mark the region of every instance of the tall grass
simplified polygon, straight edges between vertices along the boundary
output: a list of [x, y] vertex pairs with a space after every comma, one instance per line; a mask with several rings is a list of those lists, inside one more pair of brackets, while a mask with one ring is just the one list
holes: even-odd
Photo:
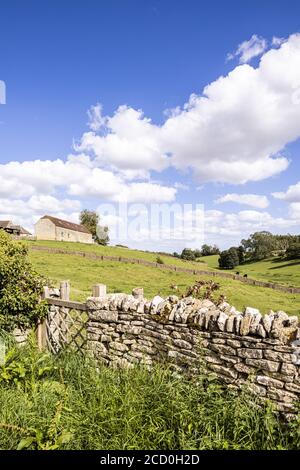
[[259, 407], [254, 398], [243, 392], [239, 394], [222, 388], [219, 384], [202, 376], [192, 379], [174, 374], [168, 367], [156, 366], [150, 371], [141, 367], [125, 370], [119, 370], [103, 366], [97, 367], [90, 361], [72, 353], [55, 357], [37, 352], [35, 345], [19, 349], [11, 348], [6, 363], [0, 367], [0, 449], [15, 449], [21, 447], [32, 449], [127, 449], [145, 449], [149, 450], [166, 449], [295, 449], [300, 447], [299, 418], [288, 424], [281, 422], [270, 405]]

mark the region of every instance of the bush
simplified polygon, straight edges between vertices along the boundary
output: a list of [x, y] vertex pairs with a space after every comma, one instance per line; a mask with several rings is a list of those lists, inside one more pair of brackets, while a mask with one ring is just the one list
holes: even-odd
[[157, 256], [156, 261], [156, 263], [160, 264], [164, 264], [164, 260], [159, 256]]
[[219, 259], [219, 267], [223, 269], [232, 269], [237, 266], [239, 265], [239, 253], [237, 249], [238, 248], [233, 247], [228, 250], [221, 252]]
[[34, 271], [28, 259], [27, 253], [27, 249], [22, 243], [12, 240], [11, 237], [4, 232], [0, 230], [0, 328], [10, 331], [16, 326], [22, 329], [30, 327], [36, 324], [37, 320], [46, 314], [46, 305], [40, 301], [41, 295], [46, 281]]
[[182, 259], [190, 261], [194, 261], [195, 259], [195, 254], [193, 250], [189, 248], [185, 248], [182, 250], [181, 257]]
[[286, 251], [286, 258], [289, 260], [296, 259], [300, 259], [300, 243], [293, 243], [295, 244], [291, 244]]

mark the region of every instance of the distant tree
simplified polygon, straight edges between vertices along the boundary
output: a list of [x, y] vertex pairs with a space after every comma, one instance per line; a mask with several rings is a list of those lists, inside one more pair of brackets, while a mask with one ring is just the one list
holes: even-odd
[[185, 248], [182, 250], [181, 257], [181, 258], [185, 260], [194, 261], [195, 259], [195, 254], [193, 250], [189, 248]]
[[290, 260], [295, 259], [300, 259], [300, 243], [293, 243], [287, 248], [286, 253], [286, 258]]
[[256, 261], [265, 259], [272, 256], [274, 250], [276, 250], [278, 244], [276, 236], [267, 231], [262, 231], [260, 232], [256, 232], [253, 234], [251, 234], [249, 239], [245, 239], [241, 241], [241, 244], [245, 250], [247, 257], [251, 260]]
[[219, 248], [215, 245], [211, 246], [211, 245], [204, 244], [203, 246], [202, 244], [201, 250], [202, 256], [209, 256], [219, 254], [220, 252]]
[[107, 245], [109, 242], [109, 236], [108, 234], [109, 230], [107, 226], [100, 226], [100, 218], [99, 214], [95, 211], [90, 211], [86, 209], [80, 213], [80, 223], [88, 229], [91, 233], [95, 242], [102, 245]]
[[195, 259], [200, 258], [202, 255], [202, 251], [198, 249], [195, 249], [194, 252]]
[[243, 246], [241, 244], [237, 249], [239, 260], [239, 264], [243, 264], [245, 260], [245, 250]]
[[237, 266], [239, 265], [239, 258], [238, 249], [234, 247], [232, 247], [228, 250], [223, 251], [220, 253], [219, 262], [219, 267], [223, 269], [232, 269]]

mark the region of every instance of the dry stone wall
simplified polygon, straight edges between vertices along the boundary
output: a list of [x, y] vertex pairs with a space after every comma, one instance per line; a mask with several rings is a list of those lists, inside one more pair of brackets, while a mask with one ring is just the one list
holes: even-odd
[[257, 309], [247, 308], [244, 312], [240, 312], [225, 302], [217, 306], [209, 300], [200, 300], [192, 298], [178, 299], [175, 295], [164, 299], [158, 296], [149, 301], [143, 298], [141, 289], [136, 289], [132, 295], [114, 294], [105, 295], [101, 298], [92, 297], [87, 300], [87, 309], [89, 317], [87, 325], [87, 349], [92, 356], [108, 365], [130, 367], [140, 363], [150, 366], [158, 361], [169, 363], [176, 369], [193, 374], [198, 372], [203, 365], [229, 387], [240, 388], [245, 385], [262, 398], [274, 401], [281, 412], [292, 413], [300, 397], [300, 334], [298, 317], [289, 316], [283, 312], [271, 312], [267, 315], [262, 315]]

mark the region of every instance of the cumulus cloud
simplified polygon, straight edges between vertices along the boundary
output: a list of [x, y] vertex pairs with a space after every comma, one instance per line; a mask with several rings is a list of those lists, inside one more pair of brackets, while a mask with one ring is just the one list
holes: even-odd
[[237, 238], [256, 231], [271, 230], [280, 232], [282, 231], [286, 232], [287, 228], [297, 227], [299, 221], [285, 218], [275, 217], [265, 211], [262, 212], [253, 210], [246, 210], [235, 213], [225, 213], [221, 211], [211, 210], [205, 212], [205, 232], [208, 234], [215, 234], [218, 236], [222, 235]]
[[76, 146], [77, 151], [90, 154], [100, 167], [110, 168], [115, 172], [141, 172], [140, 177], [147, 176], [142, 172], [161, 171], [171, 166], [181, 170], [192, 170], [195, 178], [200, 182], [215, 182], [243, 184], [249, 181], [259, 181], [276, 175], [287, 169], [289, 162], [283, 153], [286, 145], [300, 137], [300, 102], [297, 98], [300, 87], [300, 34], [294, 34], [279, 46], [265, 52], [256, 68], [246, 64], [235, 67], [227, 76], [222, 76], [205, 87], [202, 94], [193, 94], [185, 105], [169, 112], [163, 124], [159, 126], [144, 116], [142, 110], [136, 110], [128, 106], [120, 106], [112, 116], [102, 116], [98, 107], [97, 122], [104, 123], [98, 132], [85, 132]]
[[290, 186], [286, 192], [276, 192], [272, 193], [272, 194], [274, 198], [290, 202], [300, 202], [300, 182], [296, 183], [298, 184], [292, 185]]
[[95, 104], [97, 105], [92, 105], [88, 111], [87, 113], [88, 115], [89, 120], [87, 124], [91, 130], [96, 132], [103, 128], [105, 128], [106, 124], [106, 119], [102, 115], [102, 105], [99, 103]]
[[269, 206], [269, 202], [267, 197], [265, 196], [250, 194], [242, 194], [230, 193], [218, 198], [215, 202], [221, 204], [219, 203], [233, 202], [244, 205], [247, 205], [255, 208], [262, 209], [263, 209]]
[[21, 225], [31, 230], [35, 222], [42, 216], [46, 214], [50, 214], [60, 218], [66, 219], [76, 222], [79, 220], [79, 212], [81, 209], [81, 202], [73, 199], [59, 199], [55, 197], [47, 195], [35, 195], [26, 200], [6, 198], [0, 198], [0, 220], [12, 220], [16, 223]]
[[[231, 60], [238, 56], [239, 62], [243, 64], [250, 62], [253, 58], [261, 55], [265, 52], [268, 46], [267, 40], [254, 34], [248, 41], [245, 41], [238, 45], [237, 50], [233, 53], [228, 54], [227, 60]], [[278, 41], [279, 38], [273, 38], [272, 44], [277, 45], [279, 44]]]
[[[174, 200], [176, 193], [176, 188], [149, 182], [129, 182], [122, 176], [111, 171], [95, 167], [89, 157], [81, 154], [78, 159], [74, 155], [70, 156], [66, 162], [62, 160], [48, 161], [35, 160], [28, 162], [12, 162], [5, 165], [0, 165], [0, 180], [10, 183], [1, 187], [0, 196], [8, 197], [14, 194], [18, 197], [40, 196], [40, 201], [50, 202], [52, 194], [61, 189], [69, 195], [82, 198], [93, 197], [99, 199], [114, 201], [141, 202], [168, 202]], [[25, 203], [30, 205], [34, 199], [30, 199]]]
[[273, 36], [272, 41], [272, 45], [276, 47], [276, 46], [278, 47], [286, 41], [286, 38], [279, 37], [275, 36]]
[[290, 204], [289, 209], [289, 215], [292, 219], [297, 220], [300, 226], [300, 202], [294, 202]]

